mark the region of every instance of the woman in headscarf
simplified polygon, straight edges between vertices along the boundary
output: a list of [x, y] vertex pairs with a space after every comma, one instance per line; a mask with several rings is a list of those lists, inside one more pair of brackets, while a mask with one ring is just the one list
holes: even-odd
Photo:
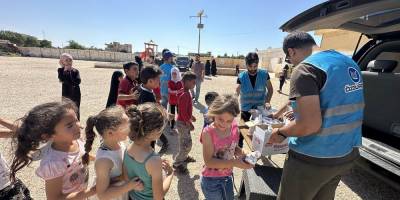
[[124, 76], [122, 72], [120, 71], [114, 71], [114, 73], [112, 75], [111, 81], [109, 94], [106, 106], [106, 108], [116, 105], [118, 96], [118, 89], [120, 81], [122, 80]]
[[[183, 87], [183, 83], [181, 81], [181, 75], [178, 68], [177, 67], [173, 67], [171, 70], [171, 80], [168, 81], [168, 99], [170, 107], [170, 113], [173, 115], [175, 115], [175, 111], [175, 110], [177, 107], [179, 93], [182, 92]], [[175, 117], [170, 121], [171, 129], [174, 129], [175, 121]]]

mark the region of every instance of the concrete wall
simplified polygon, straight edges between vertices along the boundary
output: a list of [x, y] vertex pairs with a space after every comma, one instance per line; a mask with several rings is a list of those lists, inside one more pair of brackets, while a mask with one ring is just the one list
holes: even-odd
[[280, 72], [285, 63], [284, 62], [285, 55], [282, 49], [283, 48], [270, 48], [266, 50], [261, 50], [256, 53], [258, 54], [260, 61], [258, 66], [266, 69], [270, 72]]
[[18, 47], [21, 51], [23, 56], [37, 57], [54, 58], [59, 58], [62, 53], [67, 53], [71, 54], [74, 59], [79, 60], [91, 60], [98, 61], [115, 62], [134, 61], [134, 55], [130, 53], [114, 52], [105, 51], [89, 50], [66, 49], [49, 48], [27, 47]]

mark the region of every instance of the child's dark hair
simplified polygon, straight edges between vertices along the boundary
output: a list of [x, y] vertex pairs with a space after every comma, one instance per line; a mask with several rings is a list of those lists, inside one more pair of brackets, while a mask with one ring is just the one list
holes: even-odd
[[167, 118], [167, 114], [164, 108], [158, 104], [154, 103], [145, 103], [138, 106], [131, 106], [127, 108], [127, 114], [130, 119], [131, 124], [129, 138], [133, 141], [139, 140], [145, 137], [149, 134], [155, 131], [162, 131], [166, 124]]
[[185, 83], [186, 81], [195, 80], [197, 78], [196, 74], [192, 73], [194, 72], [188, 71], [184, 73], [182, 77], [182, 82]]
[[216, 92], [212, 92], [214, 91], [210, 92], [207, 92], [205, 96], [205, 101], [208, 106], [210, 106], [217, 96], [218, 96], [220, 95]]
[[83, 164], [89, 164], [89, 153], [92, 149], [92, 145], [96, 135], [94, 131], [94, 128], [96, 128], [98, 134], [102, 136], [108, 130], [116, 130], [123, 122], [123, 117], [125, 113], [124, 109], [119, 106], [113, 106], [102, 111], [98, 114], [93, 116], [89, 116], [87, 120], [85, 131], [86, 134], [85, 153], [82, 157]]
[[138, 66], [139, 68], [139, 64], [135, 62], [130, 62], [123, 64], [123, 69], [126, 74], [126, 70], [131, 70], [129, 69], [133, 66]]
[[140, 73], [140, 77], [141, 81], [143, 84], [147, 84], [147, 83], [149, 79], [153, 79], [161, 75], [162, 73], [161, 69], [159, 67], [155, 66], [147, 66], [143, 68]]
[[221, 95], [217, 96], [209, 108], [207, 115], [211, 116], [219, 115], [225, 113], [229, 113], [236, 117], [240, 112], [239, 104], [238, 100], [235, 95], [227, 94], [223, 95]]
[[32, 162], [32, 153], [39, 150], [40, 143], [45, 142], [55, 133], [55, 128], [59, 122], [63, 119], [68, 110], [72, 110], [77, 114], [77, 107], [72, 101], [64, 98], [62, 102], [54, 102], [46, 103], [36, 106], [29, 111], [25, 116], [18, 120], [22, 121], [21, 122], [19, 127], [17, 128], [15, 136], [13, 139], [13, 146], [15, 151], [10, 168], [11, 170], [10, 177], [12, 181], [16, 181], [16, 173], [24, 167], [28, 165]]

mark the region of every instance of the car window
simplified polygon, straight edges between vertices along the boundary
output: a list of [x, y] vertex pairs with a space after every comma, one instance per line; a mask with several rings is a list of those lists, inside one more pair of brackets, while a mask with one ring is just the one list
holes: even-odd
[[393, 72], [394, 73], [400, 73], [400, 52], [382, 52], [374, 59], [377, 60], [392, 60], [397, 61], [397, 65]]

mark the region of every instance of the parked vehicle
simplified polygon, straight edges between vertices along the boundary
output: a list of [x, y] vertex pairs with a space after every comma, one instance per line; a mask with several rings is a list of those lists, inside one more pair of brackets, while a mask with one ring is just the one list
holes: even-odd
[[[363, 144], [360, 151], [362, 158], [357, 164], [388, 183], [398, 189], [400, 188], [400, 71], [400, 1], [396, 0], [331, 0], [316, 6], [296, 16], [281, 26], [282, 30], [287, 32], [298, 31], [310, 31], [322, 29], [341, 29], [359, 32], [360, 36], [357, 46], [354, 52], [353, 58], [358, 64], [362, 71], [363, 83], [365, 99], [365, 107], [363, 127]], [[370, 39], [366, 44], [359, 48], [358, 47], [362, 35], [366, 36]]]
[[178, 56], [177, 58], [176, 56], [176, 60], [175, 62], [177, 67], [178, 67], [181, 72], [185, 72], [189, 70], [190, 58], [186, 56]]

